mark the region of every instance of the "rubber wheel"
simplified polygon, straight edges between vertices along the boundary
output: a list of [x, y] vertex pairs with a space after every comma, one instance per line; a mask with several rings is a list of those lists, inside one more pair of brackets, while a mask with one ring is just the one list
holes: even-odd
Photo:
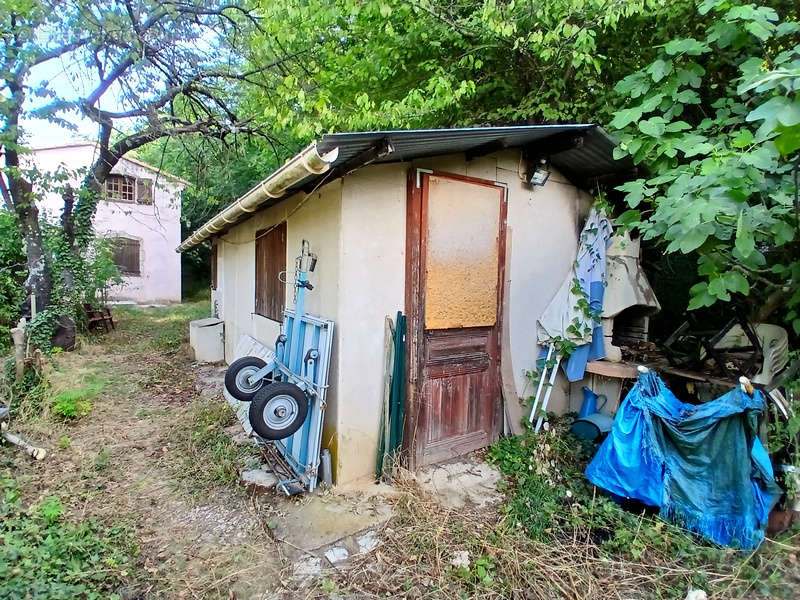
[[309, 405], [307, 396], [298, 386], [287, 382], [273, 382], [260, 389], [255, 395], [249, 409], [249, 419], [254, 431], [263, 438], [269, 440], [278, 440], [286, 438], [295, 433], [303, 424], [307, 416]]
[[265, 361], [257, 357], [247, 356], [235, 360], [228, 368], [226, 372], [224, 381], [226, 390], [236, 399], [241, 401], [248, 402], [252, 400], [257, 391], [272, 380], [270, 375], [251, 386], [248, 382], [248, 378], [266, 365]]

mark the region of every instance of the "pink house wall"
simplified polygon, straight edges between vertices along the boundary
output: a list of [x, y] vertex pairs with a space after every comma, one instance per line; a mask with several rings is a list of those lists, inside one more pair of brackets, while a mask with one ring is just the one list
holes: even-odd
[[[109, 237], [122, 236], [140, 240], [140, 276], [125, 276], [123, 285], [111, 288], [110, 299], [132, 301], [139, 303], [158, 303], [181, 302], [181, 267], [180, 256], [175, 250], [180, 242], [181, 189], [187, 184], [179, 179], [133, 160], [122, 158], [111, 173], [154, 180], [154, 203], [147, 205], [100, 200], [93, 223], [97, 235]], [[85, 170], [93, 162], [96, 152], [96, 144], [88, 142], [57, 147], [36, 149], [31, 156], [40, 171], [52, 173], [60, 169], [70, 172]], [[58, 193], [48, 192], [40, 203], [40, 210], [49, 221], [60, 219], [63, 203]], [[70, 180], [77, 185], [83, 177], [83, 171], [70, 176]]]

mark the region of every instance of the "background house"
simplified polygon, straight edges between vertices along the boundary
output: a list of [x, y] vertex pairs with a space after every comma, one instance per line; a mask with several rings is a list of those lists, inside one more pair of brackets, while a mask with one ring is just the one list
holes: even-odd
[[[231, 363], [238, 339], [245, 333], [271, 347], [280, 331], [283, 307], [292, 305], [293, 287], [282, 284], [283, 272], [292, 278], [294, 259], [304, 238], [319, 258], [307, 299], [308, 312], [337, 322], [323, 444], [331, 450], [338, 483], [368, 476], [374, 472], [384, 381], [384, 317], [400, 310], [408, 313], [408, 387], [405, 444], [414, 465], [436, 462], [487, 445], [522, 417], [521, 399], [533, 394], [525, 372], [533, 369], [540, 349], [536, 341], [536, 321], [570, 269], [576, 253], [578, 235], [593, 199], [587, 192], [602, 178], [618, 178], [631, 169], [630, 163], [612, 159], [613, 141], [593, 124], [414, 131], [377, 132], [328, 135], [306, 149], [211, 220], [180, 245], [182, 251], [210, 238], [213, 244], [212, 299], [225, 327], [225, 359]], [[562, 413], [569, 407], [566, 381], [558, 381], [549, 408]], [[531, 185], [534, 178], [545, 179], [544, 185]]]
[[[110, 289], [110, 299], [143, 303], [179, 302], [181, 298], [181, 257], [173, 250], [180, 240], [181, 192], [188, 182], [133, 158], [123, 157], [113, 169], [105, 184], [105, 195], [98, 203], [93, 225], [98, 235], [113, 238], [117, 241], [115, 260], [122, 273], [124, 284]], [[79, 185], [84, 171], [93, 163], [98, 153], [94, 142], [79, 142], [63, 145], [33, 149], [31, 157], [39, 170], [52, 173], [61, 170], [67, 172], [75, 185]], [[58, 193], [47, 192], [39, 205], [47, 219], [58, 219], [64, 205]]]

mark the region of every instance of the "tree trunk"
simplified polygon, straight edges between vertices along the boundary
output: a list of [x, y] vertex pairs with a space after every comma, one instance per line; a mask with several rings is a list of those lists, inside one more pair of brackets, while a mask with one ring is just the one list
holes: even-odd
[[38, 209], [33, 199], [32, 186], [29, 182], [19, 177], [11, 179], [10, 185], [12, 197], [19, 200], [15, 201], [14, 208], [18, 219], [20, 230], [25, 245], [26, 261], [28, 273], [25, 283], [26, 292], [34, 298], [37, 312], [45, 309], [50, 303], [52, 287], [52, 279], [50, 265], [45, 249], [39, 222], [39, 216]]
[[756, 312], [755, 321], [757, 323], [767, 323], [774, 312], [775, 312], [780, 308], [784, 307], [786, 301], [791, 295], [791, 289], [778, 288], [773, 291], [760, 306]]

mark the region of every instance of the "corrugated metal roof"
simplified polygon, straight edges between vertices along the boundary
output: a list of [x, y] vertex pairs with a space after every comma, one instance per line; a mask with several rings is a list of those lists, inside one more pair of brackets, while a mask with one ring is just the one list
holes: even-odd
[[[561, 124], [557, 125], [544, 125], [416, 130], [398, 130], [327, 134], [315, 144], [321, 154], [338, 148], [338, 155], [325, 173], [307, 175], [287, 188], [281, 198], [266, 198], [260, 206], [264, 207], [272, 205], [300, 190], [316, 186], [342, 174], [356, 169], [366, 164], [410, 161], [416, 159], [441, 155], [477, 152], [488, 153], [503, 148], [534, 147], [536, 152], [549, 157], [552, 165], [577, 185], [590, 186], [596, 177], [626, 173], [635, 167], [629, 157], [618, 160], [613, 159], [614, 140], [601, 128], [594, 124]], [[565, 150], [562, 141], [571, 133], [583, 135], [583, 144]], [[392, 152], [382, 156], [369, 153], [385, 141], [392, 145]], [[554, 146], [548, 149], [549, 140]]]
[[[385, 139], [393, 146], [393, 153], [374, 159], [372, 163], [402, 162], [427, 157], [450, 154], [466, 153], [494, 144], [509, 148], [525, 147], [534, 144], [546, 154], [547, 139], [571, 132], [585, 134], [582, 147], [559, 152], [550, 156], [554, 167], [579, 184], [599, 176], [624, 172], [634, 168], [631, 159], [613, 160], [614, 141], [601, 127], [591, 124], [566, 124], [561, 125], [545, 125], [419, 130], [400, 130], [327, 134], [316, 144], [320, 152], [326, 152], [335, 148], [339, 149], [338, 159], [331, 165], [334, 169], [353, 160]], [[293, 192], [313, 184], [325, 175], [307, 177], [287, 190]]]

